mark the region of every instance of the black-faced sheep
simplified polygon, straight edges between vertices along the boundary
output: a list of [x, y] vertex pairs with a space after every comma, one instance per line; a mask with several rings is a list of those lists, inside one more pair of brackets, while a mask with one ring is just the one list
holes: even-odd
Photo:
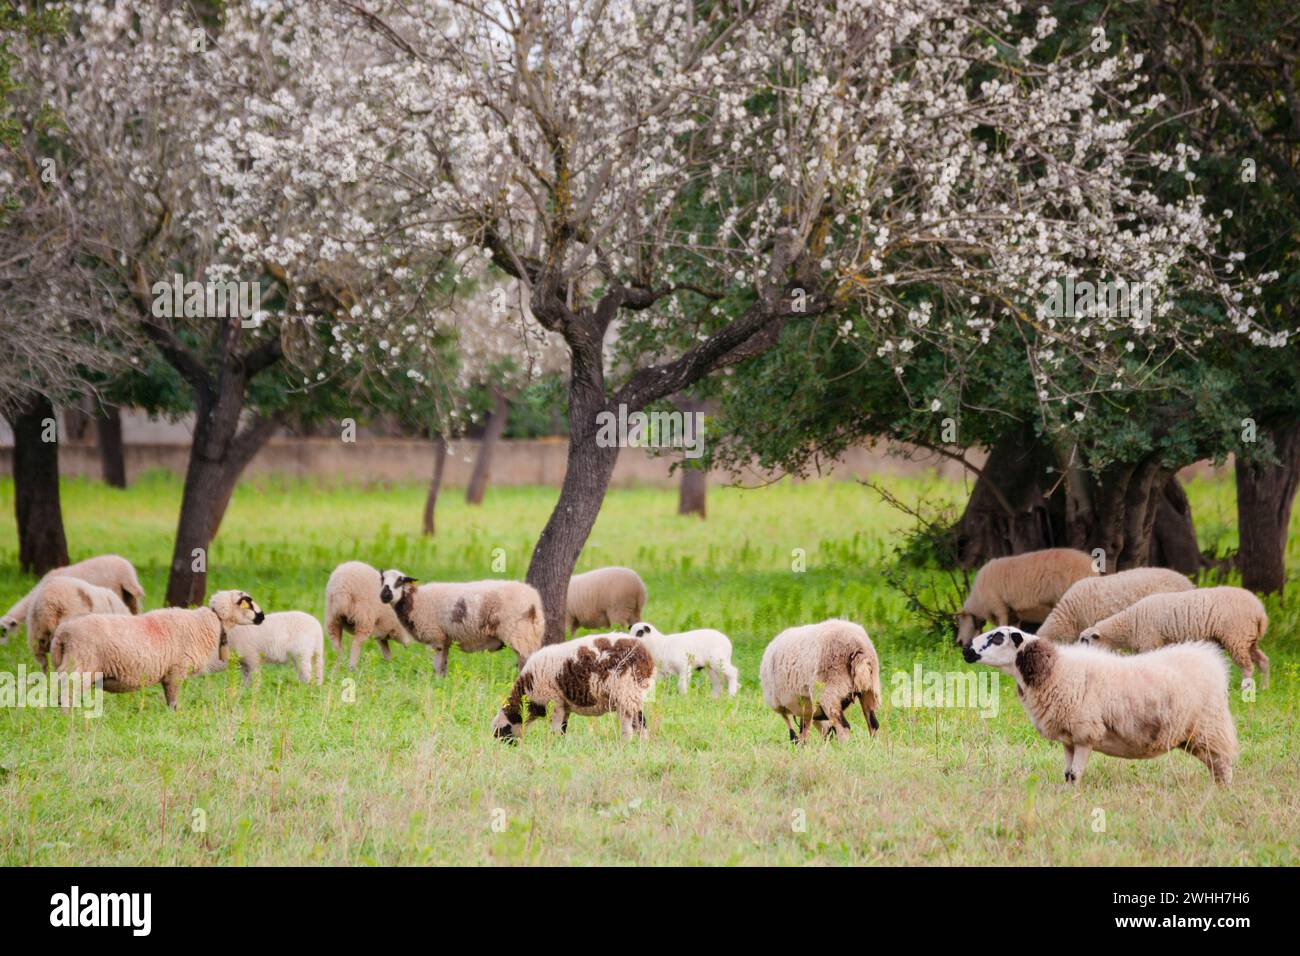
[[687, 692], [692, 674], [697, 670], [707, 669], [711, 680], [713, 696], [718, 697], [725, 683], [728, 695], [734, 696], [738, 689], [738, 672], [731, 662], [732, 644], [726, 635], [714, 629], [699, 629], [667, 635], [661, 633], [649, 623], [639, 622], [631, 627], [632, 636], [643, 641], [650, 651], [660, 674], [675, 676], [678, 681], [678, 690], [682, 695]]
[[38, 588], [48, 579], [55, 576], [72, 577], [114, 591], [122, 600], [131, 614], [138, 614], [143, 606], [144, 593], [133, 565], [126, 559], [118, 555], [108, 554], [92, 557], [65, 567], [51, 570], [21, 599], [0, 619], [0, 644], [6, 643], [11, 632], [15, 631], [28, 615], [32, 600]]
[[1263, 605], [1255, 594], [1243, 588], [1225, 586], [1151, 595], [1084, 630], [1080, 636], [1082, 642], [1143, 652], [1168, 644], [1193, 641], [1214, 641], [1241, 667], [1243, 683], [1252, 679], [1255, 665], [1260, 667], [1263, 687], [1268, 687], [1269, 661], [1258, 645], [1268, 626], [1268, 617]]
[[580, 628], [606, 628], [629, 627], [640, 619], [646, 602], [647, 592], [644, 583], [638, 574], [630, 568], [613, 566], [597, 569], [573, 576], [569, 585], [566, 602], [566, 627], [570, 635]]
[[493, 736], [510, 741], [522, 737], [528, 722], [546, 716], [548, 705], [553, 705], [552, 726], [557, 733], [566, 733], [569, 714], [596, 716], [612, 712], [618, 714], [624, 739], [639, 735], [644, 739], [648, 734], [643, 707], [656, 679], [653, 657], [641, 641], [618, 634], [588, 636], [543, 647], [532, 654], [522, 668], [509, 696], [492, 722]]
[[544, 628], [544, 611], [538, 591], [521, 582], [494, 580], [460, 583], [429, 583], [418, 587], [414, 579], [397, 570], [383, 572], [379, 599], [392, 606], [400, 624], [411, 638], [434, 648], [435, 670], [440, 677], [446, 675], [449, 647], [454, 643], [464, 652], [495, 651], [505, 646], [515, 651], [521, 668], [530, 655], [541, 646]]
[[[791, 740], [806, 741], [814, 721], [826, 737], [833, 730], [839, 740], [848, 737], [851, 730], [844, 713], [855, 700], [860, 704], [872, 736], [880, 726], [876, 714], [882, 703], [879, 657], [865, 630], [852, 622], [834, 619], [815, 624], [787, 629], [774, 638], [765, 649], [760, 666], [760, 678], [765, 704], [784, 717]], [[797, 735], [792, 720], [798, 719], [799, 731]]]
[[1067, 784], [1080, 780], [1091, 751], [1129, 759], [1148, 759], [1179, 747], [1206, 764], [1217, 783], [1230, 784], [1238, 742], [1228, 702], [1226, 661], [1216, 646], [1208, 643], [1182, 644], [1127, 657], [1085, 644], [1061, 645], [1011, 627], [1001, 627], [977, 636], [963, 654], [967, 662], [988, 664], [1015, 678], [1020, 699], [1036, 730], [1045, 738], [1063, 743]]
[[32, 594], [27, 617], [28, 645], [43, 671], [48, 671], [48, 654], [53, 634], [63, 621], [86, 614], [113, 614], [128, 615], [130, 611], [115, 591], [92, 584], [77, 578], [57, 576], [46, 576]]
[[[87, 673], [102, 676], [102, 689], [112, 693], [130, 692], [161, 683], [168, 707], [176, 708], [180, 686], [191, 675], [205, 672], [214, 656], [224, 662], [228, 655], [227, 630], [239, 625], [260, 624], [265, 615], [246, 592], [229, 590], [215, 593], [207, 606], [193, 609], [165, 608], [139, 616], [88, 615], [64, 621], [55, 633], [51, 646], [51, 660], [60, 674]], [[65, 709], [70, 705], [65, 695], [60, 699]]]
[[1171, 569], [1149, 567], [1132, 569], [1103, 576], [1083, 579], [1072, 585], [1036, 632], [1038, 636], [1064, 643], [1073, 643], [1086, 628], [1136, 603], [1151, 594], [1193, 590], [1195, 586], [1187, 577]]
[[969, 594], [956, 618], [958, 644], [965, 648], [985, 621], [992, 621], [1001, 626], [1012, 622], [1041, 624], [1073, 584], [1098, 573], [1091, 556], [1081, 551], [1068, 548], [1052, 548], [994, 559], [985, 564], [976, 574]]
[[325, 595], [325, 622], [330, 641], [337, 653], [342, 651], [342, 636], [345, 631], [353, 635], [349, 657], [349, 667], [355, 669], [358, 664], [364, 640], [377, 637], [384, 660], [391, 659], [390, 640], [409, 645], [410, 640], [391, 608], [380, 600], [381, 571], [360, 561], [348, 561], [336, 567], [328, 579]]

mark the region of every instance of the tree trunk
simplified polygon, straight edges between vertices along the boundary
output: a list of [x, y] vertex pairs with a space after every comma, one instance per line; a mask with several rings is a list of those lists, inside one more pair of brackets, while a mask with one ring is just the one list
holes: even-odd
[[678, 515], [697, 515], [703, 520], [706, 516], [706, 503], [708, 483], [708, 472], [701, 468], [693, 467], [689, 464], [684, 464], [680, 469], [679, 504]]
[[19, 543], [19, 564], [22, 571], [42, 575], [53, 568], [69, 564], [69, 558], [61, 511], [58, 460], [57, 428], [53, 406], [48, 398], [37, 396], [13, 420], [14, 443], [13, 466], [15, 511]]
[[1203, 565], [1190, 505], [1185, 492], [1175, 475], [1165, 483], [1159, 495], [1156, 521], [1153, 563], [1190, 576], [1196, 574]]
[[1048, 461], [1045, 451], [1028, 428], [1017, 428], [1001, 438], [992, 448], [972, 491], [966, 507], [954, 530], [954, 558], [958, 566], [969, 568], [980, 566], [994, 558], [1057, 545], [1044, 494], [1043, 479]]
[[81, 444], [86, 440], [92, 418], [82, 404], [78, 402], [63, 407], [64, 430], [60, 438], [70, 443]]
[[440, 435], [434, 438], [434, 467], [423, 512], [422, 532], [426, 537], [435, 535], [436, 527], [435, 514], [437, 500], [440, 492], [444, 471], [447, 452], [446, 438]]
[[1293, 422], [1268, 429], [1279, 464], [1248, 462], [1237, 456], [1235, 462], [1239, 540], [1237, 565], [1242, 574], [1243, 586], [1259, 593], [1282, 592], [1286, 581], [1285, 551], [1292, 510], [1300, 480], [1300, 423]]
[[127, 488], [120, 407], [113, 405], [105, 405], [96, 419], [97, 442], [100, 454], [102, 479], [111, 487], [120, 488]]
[[490, 475], [491, 459], [498, 443], [504, 431], [509, 411], [509, 402], [504, 393], [494, 390], [494, 408], [488, 415], [480, 442], [471, 477], [466, 493], [467, 504], [477, 505], [482, 503]]

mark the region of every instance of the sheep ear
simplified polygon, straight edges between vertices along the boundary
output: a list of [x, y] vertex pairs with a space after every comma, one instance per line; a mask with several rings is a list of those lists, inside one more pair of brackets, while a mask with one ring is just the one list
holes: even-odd
[[406, 585], [405, 584], [417, 583], [417, 579], [407, 576], [402, 576], [398, 584]]

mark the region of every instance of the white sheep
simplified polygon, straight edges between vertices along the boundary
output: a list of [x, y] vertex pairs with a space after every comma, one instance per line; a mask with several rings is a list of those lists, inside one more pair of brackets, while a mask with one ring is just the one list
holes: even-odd
[[44, 577], [30, 598], [26, 624], [29, 648], [44, 672], [48, 671], [50, 642], [59, 625], [70, 618], [90, 613], [129, 615], [129, 609], [113, 590], [91, 584], [78, 578], [57, 575]]
[[1148, 596], [1129, 607], [1098, 622], [1081, 633], [1080, 641], [1115, 649], [1119, 648], [1142, 652], [1168, 644], [1195, 641], [1214, 641], [1241, 667], [1243, 684], [1252, 680], [1255, 664], [1260, 666], [1263, 687], [1267, 688], [1269, 680], [1269, 661], [1258, 645], [1268, 626], [1268, 616], [1257, 595], [1243, 588], [1224, 586]]
[[1064, 643], [1073, 643], [1086, 628], [1136, 603], [1151, 594], [1192, 590], [1196, 585], [1185, 576], [1171, 569], [1147, 567], [1127, 570], [1103, 576], [1083, 579], [1072, 585], [1036, 632], [1038, 636]]
[[446, 676], [449, 645], [456, 644], [463, 652], [494, 651], [506, 646], [514, 650], [521, 668], [530, 655], [542, 645], [545, 619], [541, 597], [535, 589], [521, 582], [496, 580], [458, 583], [430, 583], [417, 587], [414, 579], [395, 569], [383, 572], [380, 599], [392, 607], [398, 620], [410, 637], [433, 648], [437, 676]]
[[967, 662], [988, 664], [1015, 678], [1023, 706], [1041, 736], [1063, 743], [1066, 783], [1078, 783], [1092, 750], [1126, 759], [1149, 759], [1179, 747], [1204, 763], [1217, 783], [1230, 784], [1238, 745], [1228, 701], [1226, 662], [1216, 646], [1204, 642], [1172, 646], [1144, 654], [1124, 656], [1084, 644], [1060, 645], [1012, 627], [1001, 627], [977, 636], [963, 654]]
[[89, 558], [64, 567], [51, 570], [0, 618], [0, 644], [7, 643], [9, 634], [17, 629], [25, 620], [30, 610], [31, 601], [40, 585], [53, 576], [73, 577], [113, 591], [119, 595], [131, 614], [138, 614], [143, 606], [144, 592], [135, 569], [127, 559], [115, 554], [107, 554]]
[[[265, 617], [256, 603], [244, 591], [228, 590], [215, 593], [207, 606], [193, 609], [165, 608], [136, 617], [94, 614], [73, 618], [60, 624], [51, 643], [51, 660], [59, 674], [86, 673], [102, 676], [102, 689], [111, 693], [130, 692], [161, 683], [168, 706], [175, 709], [181, 684], [192, 675], [206, 672], [214, 656], [224, 663], [228, 656], [228, 629], [243, 624], [260, 624]], [[61, 703], [65, 710], [70, 706], [67, 681], [62, 684]]]
[[[872, 736], [880, 726], [876, 714], [882, 703], [879, 657], [864, 628], [849, 621], [832, 619], [815, 624], [790, 628], [780, 633], [766, 647], [760, 664], [760, 678], [765, 704], [784, 718], [792, 741], [805, 742], [815, 721], [825, 737], [833, 730], [838, 739], [848, 738], [851, 730], [844, 713], [855, 700], [860, 704]], [[799, 721], [799, 734], [795, 733], [793, 718]]]
[[381, 570], [359, 561], [348, 561], [337, 566], [329, 576], [325, 593], [325, 622], [330, 641], [336, 652], [342, 651], [342, 636], [345, 631], [353, 634], [348, 665], [354, 670], [358, 664], [364, 640], [376, 637], [384, 660], [391, 659], [390, 640], [406, 645], [410, 640], [391, 608], [380, 600]]
[[711, 680], [713, 697], [719, 697], [724, 681], [729, 695], [734, 696], [738, 689], [738, 671], [731, 663], [732, 645], [727, 635], [713, 629], [700, 629], [665, 635], [648, 622], [637, 622], [631, 629], [632, 636], [642, 640], [650, 651], [659, 674], [677, 676], [679, 693], [686, 694], [693, 671], [707, 669]]
[[1068, 548], [1051, 548], [990, 560], [977, 572], [969, 594], [956, 618], [958, 644], [965, 648], [984, 622], [992, 621], [999, 625], [1011, 623], [1042, 623], [1074, 582], [1099, 574], [1092, 557], [1081, 551]]
[[263, 663], [294, 665], [301, 682], [308, 683], [314, 679], [317, 685], [323, 684], [324, 637], [320, 622], [312, 615], [296, 610], [267, 614], [260, 624], [234, 626], [227, 631], [229, 648], [239, 657], [244, 683], [248, 683]]
[[522, 668], [508, 697], [492, 723], [493, 736], [512, 742], [523, 736], [527, 723], [546, 716], [548, 705], [554, 705], [551, 722], [556, 733], [565, 734], [569, 715], [597, 716], [611, 712], [618, 714], [624, 739], [638, 735], [644, 739], [648, 733], [643, 707], [655, 681], [655, 663], [644, 643], [621, 634], [587, 636], [543, 647], [532, 654]]
[[580, 628], [606, 628], [627, 627], [640, 620], [647, 596], [645, 584], [635, 571], [627, 567], [611, 566], [575, 575], [571, 578], [566, 597], [566, 628], [570, 635]]

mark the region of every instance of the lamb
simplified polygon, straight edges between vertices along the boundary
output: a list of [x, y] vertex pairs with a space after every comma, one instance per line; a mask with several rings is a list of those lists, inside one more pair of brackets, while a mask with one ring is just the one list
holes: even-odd
[[678, 677], [678, 693], [686, 694], [694, 670], [708, 669], [714, 697], [718, 697], [725, 679], [729, 696], [735, 696], [738, 689], [738, 672], [731, 662], [732, 646], [728, 637], [720, 631], [709, 629], [698, 629], [665, 636], [649, 623], [639, 622], [631, 628], [632, 636], [643, 641], [649, 650], [660, 673]]
[[1114, 649], [1121, 648], [1142, 652], [1172, 643], [1196, 641], [1214, 641], [1241, 667], [1243, 687], [1252, 680], [1255, 664], [1260, 666], [1263, 687], [1268, 688], [1269, 660], [1258, 646], [1269, 622], [1265, 608], [1256, 595], [1243, 588], [1224, 586], [1148, 596], [1129, 607], [1098, 622], [1081, 633], [1080, 641]]
[[328, 579], [325, 595], [325, 621], [331, 644], [337, 653], [342, 651], [342, 636], [345, 630], [353, 634], [349, 658], [349, 667], [354, 670], [358, 665], [364, 640], [377, 637], [384, 660], [391, 660], [390, 640], [405, 645], [411, 643], [391, 607], [380, 601], [381, 571], [360, 561], [348, 561], [336, 567]]
[[1085, 629], [1155, 593], [1189, 591], [1195, 588], [1194, 583], [1178, 572], [1163, 568], [1150, 567], [1131, 569], [1104, 576], [1084, 579], [1073, 584], [1036, 632], [1040, 636], [1064, 643], [1074, 642]]
[[[228, 658], [228, 630], [239, 625], [262, 624], [264, 613], [247, 593], [235, 589], [215, 593], [207, 606], [193, 609], [163, 608], [137, 617], [95, 614], [73, 618], [62, 623], [56, 631], [51, 644], [51, 660], [59, 674], [90, 673], [102, 678], [102, 689], [111, 693], [125, 693], [161, 683], [168, 707], [176, 709], [180, 686], [189, 675], [205, 672], [214, 655], [224, 663]], [[63, 680], [60, 700], [65, 711], [69, 708], [68, 681]]]
[[528, 722], [546, 716], [548, 705], [553, 705], [551, 724], [556, 733], [565, 734], [569, 715], [597, 716], [611, 712], [618, 714], [624, 739], [649, 736], [643, 706], [655, 682], [655, 663], [645, 643], [620, 634], [591, 635], [540, 648], [524, 663], [509, 695], [492, 722], [493, 736], [511, 742], [522, 737]]
[[55, 576], [72, 577], [112, 590], [119, 595], [131, 614], [138, 614], [143, 606], [144, 592], [134, 568], [128, 560], [114, 553], [92, 557], [64, 567], [51, 570], [0, 619], [0, 644], [7, 643], [9, 634], [17, 629], [29, 614], [32, 601], [38, 588], [48, 579]]
[[1216, 646], [1203, 642], [1171, 646], [1145, 654], [1124, 656], [1084, 644], [1060, 645], [1012, 627], [1001, 627], [977, 636], [963, 654], [967, 662], [989, 664], [1014, 678], [1023, 705], [1036, 730], [1045, 738], [1060, 741], [1064, 747], [1066, 783], [1078, 783], [1092, 750], [1126, 759], [1150, 759], [1179, 747], [1204, 763], [1218, 784], [1230, 784], [1238, 740], [1228, 703], [1226, 662]]
[[27, 618], [28, 644], [35, 658], [44, 672], [48, 672], [49, 664], [48, 657], [51, 638], [58, 627], [64, 620], [90, 613], [129, 615], [129, 609], [113, 590], [91, 584], [78, 578], [56, 575], [44, 577], [31, 596]]
[[1014, 620], [1021, 623], [1042, 623], [1073, 584], [1078, 581], [1099, 574], [1092, 558], [1084, 552], [1068, 548], [1051, 548], [991, 560], [977, 572], [969, 594], [956, 618], [958, 645], [966, 648], [982, 624], [990, 620], [999, 625], [1006, 625]]
[[227, 633], [229, 648], [239, 656], [244, 683], [248, 684], [263, 662], [295, 665], [300, 682], [309, 683], [314, 679], [317, 685], [323, 684], [324, 637], [320, 622], [312, 615], [296, 610], [267, 614], [261, 624], [232, 626]]
[[645, 584], [637, 573], [630, 568], [613, 566], [602, 568], [576, 575], [571, 578], [566, 598], [566, 629], [570, 635], [580, 628], [603, 628], [628, 627], [640, 620], [647, 596]]
[[462, 583], [431, 583], [416, 587], [416, 580], [394, 569], [383, 572], [379, 599], [392, 607], [400, 624], [411, 638], [432, 647], [435, 654], [435, 670], [438, 676], [446, 676], [449, 646], [454, 643], [464, 652], [495, 651], [506, 645], [515, 651], [520, 669], [542, 642], [545, 620], [541, 598], [536, 590], [521, 582], [496, 580]]
[[[879, 657], [865, 630], [852, 622], [832, 619], [816, 624], [790, 628], [780, 633], [766, 647], [760, 664], [760, 679], [765, 703], [784, 718], [792, 741], [805, 742], [814, 721], [825, 737], [833, 730], [838, 739], [848, 738], [851, 728], [843, 713], [857, 699], [873, 736], [880, 726], [875, 713], [882, 703]], [[799, 720], [799, 734], [795, 733], [792, 717]]]

